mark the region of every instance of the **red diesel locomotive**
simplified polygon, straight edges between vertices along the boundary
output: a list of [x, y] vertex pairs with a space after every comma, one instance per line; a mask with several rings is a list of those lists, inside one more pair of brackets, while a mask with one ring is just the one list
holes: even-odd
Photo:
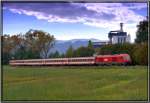
[[68, 58], [60, 58], [44, 59], [36, 59], [20, 60], [10, 60], [9, 64], [13, 66], [54, 66], [69, 65], [114, 65], [112, 64], [119, 65], [124, 65], [131, 64], [131, 59], [129, 55], [127, 54], [117, 54], [113, 55], [100, 55], [93, 57], [84, 57]]

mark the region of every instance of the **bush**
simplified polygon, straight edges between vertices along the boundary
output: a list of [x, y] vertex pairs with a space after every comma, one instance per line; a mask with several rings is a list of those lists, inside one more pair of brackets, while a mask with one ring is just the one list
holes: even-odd
[[134, 48], [133, 59], [135, 63], [135, 64], [142, 65], [148, 65], [148, 43], [144, 43], [140, 44], [136, 44], [136, 46]]
[[93, 56], [94, 52], [95, 52], [93, 48], [87, 47], [80, 47], [74, 51], [75, 58], [76, 57], [84, 57]]
[[115, 45], [108, 44], [110, 45], [106, 45], [100, 48], [99, 50], [99, 54], [103, 54], [101, 55], [108, 54], [117, 54], [126, 53], [131, 54], [134, 52], [132, 50], [134, 46], [133, 44], [113, 44]]
[[2, 65], [6, 65], [9, 64], [9, 60], [11, 59], [11, 55], [8, 53], [3, 53], [2, 51]]

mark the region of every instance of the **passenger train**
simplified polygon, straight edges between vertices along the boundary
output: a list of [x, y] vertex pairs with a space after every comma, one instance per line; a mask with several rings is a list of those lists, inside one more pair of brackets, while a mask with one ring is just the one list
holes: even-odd
[[10, 60], [9, 63], [11, 66], [64, 66], [75, 65], [73, 66], [82, 65], [126, 65], [131, 64], [131, 59], [129, 55], [127, 54], [116, 54], [114, 55], [99, 55], [91, 57], [82, 57], [66, 58], [59, 58], [43, 59], [34, 59], [18, 60]]

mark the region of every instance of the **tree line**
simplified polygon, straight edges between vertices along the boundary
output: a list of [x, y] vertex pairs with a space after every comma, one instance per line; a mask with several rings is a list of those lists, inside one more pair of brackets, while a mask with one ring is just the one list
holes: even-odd
[[28, 31], [24, 34], [20, 34], [9, 36], [11, 35], [5, 35], [1, 36], [2, 46], [2, 64], [8, 64], [10, 59], [33, 59], [46, 58], [50, 58], [77, 57], [84, 57], [96, 55], [112, 54], [127, 53], [130, 55], [132, 60], [133, 64], [143, 65], [147, 65], [148, 63], [148, 20], [144, 20], [139, 22], [139, 25], [137, 25], [137, 29], [135, 42], [132, 44], [127, 43], [121, 44], [111, 44], [105, 45], [99, 48], [94, 49], [92, 42], [90, 41], [89, 40], [88, 45], [89, 46], [85, 47], [82, 46], [76, 49], [74, 49], [70, 44], [70, 46], [66, 52], [67, 53], [61, 54], [57, 51], [50, 53], [51, 49], [54, 47], [55, 43], [55, 37], [52, 35], [48, 33], [41, 30], [34, 30], [32, 29]]
[[48, 54], [50, 50], [54, 45], [55, 44], [55, 40], [54, 36], [49, 34], [49, 33], [39, 30], [32, 30], [32, 29], [30, 30], [24, 34], [20, 34], [9, 36], [11, 35], [5, 35], [1, 36], [2, 46], [2, 64], [8, 64], [9, 60], [14, 59], [33, 59], [44, 58], [48, 58]]
[[50, 53], [51, 49], [53, 48], [55, 44], [55, 40], [54, 36], [48, 33], [41, 30], [32, 30], [32, 29], [30, 30], [24, 34], [10, 35], [5, 35], [1, 36], [2, 46], [2, 64], [8, 64], [10, 59], [11, 60], [14, 59], [14, 60], [21, 59], [33, 59], [52, 58], [69, 57], [80, 57], [84, 56], [84, 57], [88, 56], [92, 56], [94, 53], [94, 49], [90, 40], [89, 43], [87, 47], [81, 47], [75, 50], [73, 48], [70, 44], [70, 46], [65, 54], [61, 54], [57, 51], [53, 53]]
[[89, 46], [85, 47], [82, 46], [76, 49], [73, 48], [71, 44], [70, 46], [67, 50], [66, 53], [62, 54], [61, 54], [57, 51], [53, 53], [52, 52], [49, 56], [49, 58], [61, 58], [65, 57], [69, 58], [74, 57], [84, 57], [93, 56], [93, 55], [95, 52], [95, 50], [93, 46], [91, 41], [89, 39], [88, 45]]

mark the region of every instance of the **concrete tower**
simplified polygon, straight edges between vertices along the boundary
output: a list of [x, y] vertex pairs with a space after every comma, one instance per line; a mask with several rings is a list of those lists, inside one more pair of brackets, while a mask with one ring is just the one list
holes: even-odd
[[120, 23], [120, 31], [123, 32], [123, 23]]

